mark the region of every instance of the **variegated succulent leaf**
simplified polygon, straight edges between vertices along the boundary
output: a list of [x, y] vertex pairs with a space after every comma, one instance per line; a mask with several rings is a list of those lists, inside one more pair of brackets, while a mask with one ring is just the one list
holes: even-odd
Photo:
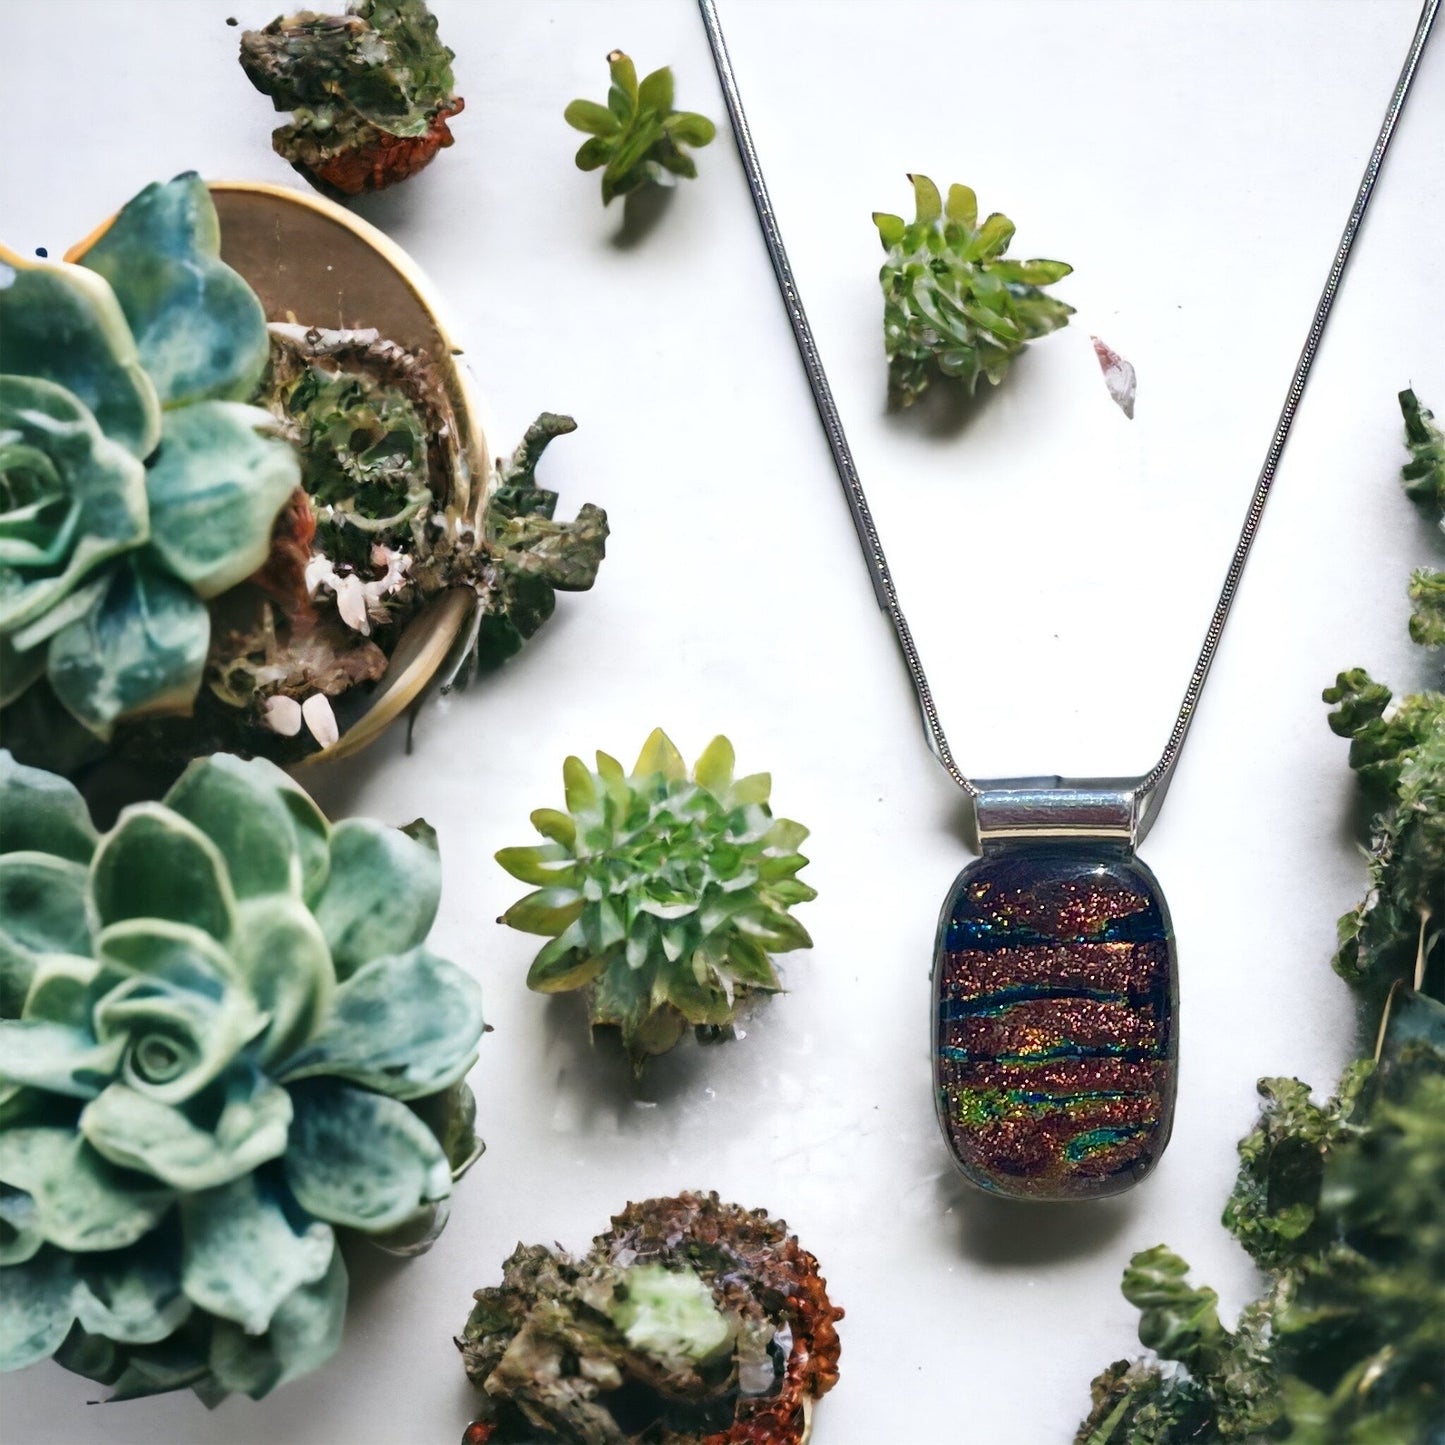
[[581, 99], [569, 103], [563, 115], [569, 125], [589, 136], [576, 153], [576, 166], [583, 171], [602, 169], [601, 190], [604, 204], [648, 185], [675, 187], [678, 177], [696, 178], [696, 165], [688, 149], [704, 147], [715, 138], [715, 124], [705, 116], [673, 109], [674, 83], [671, 69], [663, 66], [639, 81], [632, 59], [616, 49], [607, 56], [611, 80], [606, 105]]
[[955, 379], [973, 396], [980, 376], [997, 386], [1028, 342], [1064, 326], [1074, 309], [1041, 289], [1070, 274], [1072, 267], [1060, 261], [1005, 259], [1016, 227], [1000, 212], [979, 220], [976, 194], [965, 185], [951, 185], [946, 201], [928, 176], [912, 175], [916, 212], [914, 221], [879, 211], [872, 216], [887, 256], [879, 275], [884, 298], [884, 342], [889, 364], [890, 402], [907, 408], [939, 377]]
[[536, 888], [506, 911], [500, 922], [550, 939], [533, 961], [527, 983], [541, 993], [587, 988], [593, 1025], [617, 1026], [635, 1068], [675, 1045], [688, 1027], [714, 1032], [730, 1030], [744, 1000], [782, 988], [770, 954], [812, 945], [790, 909], [817, 896], [797, 875], [807, 861], [797, 850], [808, 831], [791, 820], [772, 817], [768, 774], [735, 777], [733, 748], [725, 737], [714, 738], [690, 773], [672, 741], [659, 729], [650, 736], [631, 772], [602, 752], [594, 772], [575, 756], [564, 764], [566, 812], [543, 808], [531, 816], [546, 844], [503, 849], [496, 858], [510, 874]]
[[189, 1385], [210, 1402], [234, 1390], [257, 1396], [324, 1361], [338, 1343], [347, 1282], [334, 1232], [347, 1227], [381, 1239], [434, 1228], [458, 1174], [477, 1155], [465, 1078], [483, 1028], [477, 985], [424, 946], [439, 899], [439, 865], [430, 829], [393, 830], [361, 818], [331, 825], [308, 796], [273, 764], [221, 754], [193, 764], [162, 801], [128, 807], [108, 834], [97, 835], [71, 785], [0, 755], [0, 1219], [0, 1366], [14, 1369], [49, 1355], [129, 1396]]
[[207, 600], [245, 579], [267, 559], [274, 519], [300, 480], [299, 465], [267, 413], [249, 405], [267, 358], [267, 336], [260, 303], [242, 278], [219, 259], [219, 229], [208, 190], [193, 173], [140, 192], [84, 251], [79, 265], [21, 258], [7, 252], [0, 261], [0, 666], [0, 705], [8, 705], [43, 676], [65, 709], [101, 740], [120, 720], [191, 710], [211, 638]]
[[240, 62], [252, 85], [272, 99], [276, 111], [292, 111], [292, 121], [273, 132], [273, 149], [322, 190], [347, 195], [385, 187], [423, 168], [439, 149], [453, 143], [446, 121], [464, 108], [462, 100], [453, 94], [452, 51], [439, 41], [437, 21], [423, 0], [354, 0], [344, 15], [303, 11], [242, 35]]

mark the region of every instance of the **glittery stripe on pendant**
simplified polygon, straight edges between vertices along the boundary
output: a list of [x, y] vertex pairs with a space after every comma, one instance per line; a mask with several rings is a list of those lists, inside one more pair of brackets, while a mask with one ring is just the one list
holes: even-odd
[[934, 962], [934, 1081], [939, 1120], [954, 1160], [970, 1181], [992, 1194], [1035, 1200], [1088, 1199], [1118, 1193], [1140, 1180], [1157, 1163], [1171, 1132], [1177, 1069], [1177, 963], [1170, 918], [1157, 882], [1124, 841], [1063, 836], [994, 839], [954, 883], [941, 915]]

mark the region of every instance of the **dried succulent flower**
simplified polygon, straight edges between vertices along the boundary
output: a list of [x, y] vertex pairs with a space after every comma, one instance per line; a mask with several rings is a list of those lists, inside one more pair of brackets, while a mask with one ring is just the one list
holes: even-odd
[[464, 101], [453, 93], [452, 52], [438, 39], [436, 22], [423, 0], [354, 0], [347, 13], [339, 15], [303, 11], [242, 35], [240, 61], [254, 87], [272, 99], [276, 111], [292, 111], [293, 120], [273, 132], [273, 149], [319, 189], [338, 198], [387, 187], [426, 167], [439, 149], [453, 144], [447, 121], [463, 109]]
[[[1093, 1381], [1093, 1410], [1078, 1432], [1078, 1445], [1171, 1445], [1184, 1440], [1249, 1442], [1287, 1439], [1300, 1445], [1434, 1440], [1445, 1412], [1440, 1360], [1445, 1347], [1445, 990], [1441, 945], [1445, 876], [1445, 695], [1428, 691], [1392, 703], [1390, 692], [1356, 669], [1325, 692], [1333, 730], [1351, 738], [1350, 759], [1375, 810], [1370, 829], [1370, 890], [1361, 906], [1341, 920], [1336, 968], [1365, 998], [1372, 1054], [1347, 1065], [1333, 1098], [1317, 1106], [1307, 1085], [1292, 1079], [1261, 1079], [1264, 1109], [1256, 1129], [1239, 1144], [1241, 1167], [1223, 1221], [1268, 1277], [1265, 1294], [1245, 1308], [1232, 1331], [1220, 1322], [1215, 1292], [1186, 1283], [1187, 1263], [1162, 1246], [1135, 1256], [1124, 1276], [1123, 1293], [1141, 1311], [1139, 1338], [1158, 1358], [1117, 1362]], [[1407, 485], [1430, 482], [1428, 418], [1407, 392], [1401, 398], [1415, 463], [1405, 471]]]
[[884, 334], [891, 403], [912, 406], [937, 375], [959, 380], [972, 396], [981, 375], [996, 386], [1028, 342], [1064, 326], [1073, 309], [1040, 289], [1070, 274], [1072, 267], [1059, 261], [1003, 259], [1016, 228], [1008, 218], [996, 212], [979, 224], [976, 194], [963, 184], [950, 186], [946, 205], [929, 177], [911, 175], [917, 208], [913, 223], [882, 211], [873, 214], [887, 257], [879, 275], [884, 297]]
[[274, 520], [300, 481], [299, 463], [269, 414], [249, 405], [267, 361], [267, 335], [260, 303], [242, 278], [219, 259], [219, 229], [208, 191], [195, 174], [148, 187], [127, 204], [77, 265], [0, 255], [0, 707], [12, 702], [42, 677], [72, 716], [102, 740], [125, 718], [191, 711], [210, 644], [209, 600], [239, 582], [266, 560]]
[[705, 1037], [731, 1030], [741, 1004], [752, 995], [782, 989], [768, 953], [812, 946], [807, 932], [788, 911], [817, 894], [795, 876], [808, 860], [796, 851], [808, 829], [770, 814], [768, 773], [734, 779], [734, 750], [726, 738], [716, 737], [697, 762], [692, 778], [675, 746], [659, 728], [648, 739], [630, 775], [606, 753], [598, 752], [596, 773], [571, 756], [563, 767], [567, 813], [541, 808], [530, 817], [547, 844], [503, 849], [496, 859], [516, 878], [539, 887], [510, 907], [499, 921], [551, 939], [531, 964], [527, 985], [546, 994], [588, 988], [592, 1025], [617, 1026], [635, 1068], [675, 1045], [690, 1025]]
[[605, 105], [581, 99], [570, 102], [563, 115], [568, 124], [591, 137], [576, 151], [576, 166], [585, 172], [602, 168], [601, 188], [604, 205], [649, 184], [672, 188], [678, 177], [696, 178], [696, 165], [684, 147], [705, 147], [716, 136], [713, 122], [700, 114], [673, 110], [674, 84], [671, 68], [663, 67], [649, 74], [639, 83], [633, 61], [618, 49], [607, 56], [612, 82]]
[[129, 1398], [190, 1386], [210, 1405], [234, 1390], [257, 1396], [327, 1360], [339, 1342], [348, 1284], [335, 1229], [356, 1229], [395, 1253], [418, 1253], [441, 1231], [453, 1182], [481, 1151], [471, 1128], [475, 1104], [464, 1082], [483, 1028], [476, 983], [424, 947], [441, 891], [434, 832], [420, 820], [400, 832], [361, 818], [330, 825], [309, 797], [273, 764], [221, 755], [193, 764], [162, 802], [133, 805], [100, 837], [72, 785], [0, 755], [0, 1368], [15, 1369], [48, 1356]]
[[839, 1347], [835, 1325], [844, 1313], [830, 1303], [815, 1258], [765, 1212], [721, 1203], [716, 1194], [686, 1193], [629, 1205], [581, 1259], [541, 1246], [520, 1246], [506, 1263], [501, 1286], [481, 1290], [458, 1343], [469, 1379], [485, 1394], [484, 1412], [467, 1437], [478, 1445], [537, 1445], [552, 1441], [581, 1445], [799, 1445], [814, 1402], [837, 1383]]

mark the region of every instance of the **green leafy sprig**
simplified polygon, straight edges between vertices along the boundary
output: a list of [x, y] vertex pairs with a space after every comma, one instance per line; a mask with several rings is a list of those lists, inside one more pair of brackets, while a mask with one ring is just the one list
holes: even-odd
[[678, 177], [696, 178], [696, 166], [686, 147], [701, 148], [715, 138], [715, 124], [703, 115], [673, 109], [674, 83], [671, 70], [666, 66], [652, 72], [639, 83], [633, 61], [619, 49], [607, 56], [612, 82], [605, 105], [583, 99], [572, 100], [563, 114], [568, 124], [591, 137], [576, 151], [576, 166], [583, 171], [602, 170], [601, 188], [604, 205], [649, 184], [673, 187]]

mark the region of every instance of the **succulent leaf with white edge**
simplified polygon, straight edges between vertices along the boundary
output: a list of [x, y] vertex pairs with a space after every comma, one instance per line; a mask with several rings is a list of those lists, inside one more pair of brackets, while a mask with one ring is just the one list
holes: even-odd
[[810, 936], [789, 910], [817, 894], [796, 876], [807, 861], [797, 850], [809, 831], [791, 820], [773, 817], [768, 805], [772, 779], [765, 773], [734, 777], [734, 749], [725, 737], [714, 738], [690, 774], [674, 744], [659, 728], [650, 735], [630, 775], [608, 754], [598, 752], [596, 772], [573, 756], [564, 765], [566, 812], [543, 808], [530, 815], [546, 844], [503, 849], [496, 858], [512, 876], [538, 887], [509, 908], [499, 921], [550, 938], [531, 965], [528, 986], [545, 994], [587, 988], [593, 1025], [617, 1026], [635, 1068], [675, 1045], [689, 1025], [709, 1037], [729, 1032], [745, 999], [782, 989], [769, 953], [812, 946]]
[[353, 1229], [398, 1252], [417, 1252], [441, 1229], [453, 1184], [481, 1150], [471, 1129], [474, 1105], [465, 1082], [483, 1027], [477, 984], [424, 946], [441, 894], [434, 833], [422, 822], [398, 831], [361, 818], [330, 825], [309, 797], [273, 764], [223, 754], [192, 764], [162, 802], [129, 806], [108, 834], [98, 835], [75, 788], [0, 751], [0, 1221], [0, 1368], [15, 1369], [46, 1357], [113, 1387], [118, 1399], [190, 1386], [210, 1405], [234, 1390], [257, 1396], [325, 1361], [338, 1345], [348, 1285], [335, 1230]]

